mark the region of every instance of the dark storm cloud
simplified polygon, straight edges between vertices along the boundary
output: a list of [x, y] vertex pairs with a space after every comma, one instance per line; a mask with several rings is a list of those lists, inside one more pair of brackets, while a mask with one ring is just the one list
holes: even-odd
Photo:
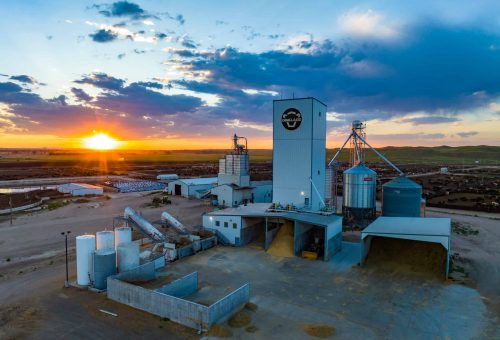
[[112, 31], [110, 30], [104, 29], [100, 29], [95, 32], [96, 33], [89, 34], [89, 38], [90, 36], [94, 42], [105, 43], [113, 41], [117, 39], [118, 35]]
[[105, 73], [92, 73], [91, 75], [86, 75], [81, 79], [73, 81], [76, 83], [91, 85], [101, 88], [105, 89], [114, 90], [118, 90], [122, 88], [125, 82], [124, 80], [110, 76]]
[[76, 98], [80, 101], [87, 102], [92, 100], [93, 98], [89, 95], [83, 90], [78, 88], [73, 87], [72, 89], [71, 87], [71, 91]]
[[22, 83], [33, 84], [37, 84], [37, 80], [32, 77], [28, 75], [13, 75], [15, 76], [11, 76], [9, 79], [18, 81]]
[[[427, 23], [411, 29], [411, 38], [398, 44], [386, 45], [382, 43], [362, 44], [351, 41], [336, 43], [330, 40], [300, 42], [294, 48], [307, 48], [307, 53], [277, 50], [260, 53], [243, 52], [233, 48], [220, 49], [208, 55], [195, 57], [183, 62], [195, 72], [210, 71], [206, 83], [227, 84], [235, 88], [246, 88], [277, 91], [292, 96], [315, 96], [329, 104], [329, 110], [344, 113], [356, 112], [360, 114], [374, 113], [373, 118], [384, 119], [419, 111], [433, 114], [443, 110], [452, 115], [459, 111], [478, 107], [486, 104], [488, 99], [471, 95], [480, 90], [492, 96], [500, 95], [500, 51], [490, 49], [489, 45], [499, 44], [500, 38], [496, 35], [467, 28], [450, 28]], [[257, 113], [268, 117], [268, 113]]]
[[[172, 118], [178, 116], [182, 118], [194, 114], [203, 104], [199, 98], [186, 95], [166, 95], [157, 91], [164, 87], [160, 83], [148, 81], [126, 84], [125, 80], [113, 77], [104, 73], [97, 73], [83, 76], [74, 83], [90, 85], [100, 88], [102, 92], [94, 99], [81, 89], [72, 87], [71, 92], [81, 104], [68, 104], [66, 96], [62, 95], [49, 99], [45, 99], [23, 87], [12, 82], [6, 82], [0, 83], [0, 102], [6, 104], [13, 117], [8, 116], [9, 126], [13, 126], [24, 131], [50, 133], [60, 136], [75, 134], [75, 130], [86, 132], [102, 127], [123, 132], [132, 138], [148, 136], [154, 127], [162, 131], [172, 126]], [[91, 106], [86, 104], [90, 102]]]
[[456, 134], [462, 138], [466, 138], [477, 135], [480, 133], [476, 131], [471, 131], [467, 132], [460, 132]]

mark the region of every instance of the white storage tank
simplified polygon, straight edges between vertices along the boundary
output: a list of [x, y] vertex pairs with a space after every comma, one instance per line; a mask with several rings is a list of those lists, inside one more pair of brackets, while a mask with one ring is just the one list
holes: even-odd
[[101, 231], [96, 233], [96, 250], [113, 249], [114, 249], [114, 239], [115, 239], [113, 231], [108, 231], [104, 230], [106, 231]]
[[131, 228], [127, 227], [119, 227], [121, 228], [117, 228], [114, 230], [115, 250], [116, 250], [120, 244], [129, 243], [132, 241], [132, 232]]
[[94, 286], [96, 289], [103, 290], [107, 288], [107, 278], [112, 275], [116, 274], [116, 251], [112, 248], [108, 249], [99, 250], [95, 251], [93, 255], [93, 276]]
[[117, 254], [118, 268], [119, 272], [124, 272], [135, 268], [139, 266], [140, 262], [139, 257], [139, 244], [132, 242], [124, 243], [119, 245], [117, 249]]
[[95, 250], [95, 235], [82, 235], [76, 237], [76, 250], [77, 272], [77, 284], [81, 286], [86, 286], [90, 284], [90, 277], [93, 271], [92, 268], [93, 261], [92, 257]]

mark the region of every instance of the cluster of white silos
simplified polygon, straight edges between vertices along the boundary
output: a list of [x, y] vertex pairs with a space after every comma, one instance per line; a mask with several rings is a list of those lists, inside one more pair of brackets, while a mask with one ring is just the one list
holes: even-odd
[[87, 286], [92, 284], [96, 289], [106, 289], [106, 277], [116, 274], [117, 270], [123, 272], [139, 266], [139, 244], [132, 242], [132, 230], [128, 227], [121, 227], [111, 231], [103, 231], [97, 232], [95, 236], [87, 234], [76, 237], [77, 274], [77, 284], [80, 286]]

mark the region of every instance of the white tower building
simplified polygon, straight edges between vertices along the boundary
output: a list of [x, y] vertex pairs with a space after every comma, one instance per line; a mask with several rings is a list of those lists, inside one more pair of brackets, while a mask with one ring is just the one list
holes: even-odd
[[[235, 184], [239, 186], [248, 186], [250, 185], [248, 148], [245, 137], [240, 137], [235, 134], [233, 138], [233, 151], [225, 156], [224, 158], [219, 160], [218, 185], [229, 184]], [[246, 144], [240, 144], [238, 143], [240, 139], [244, 139]]]
[[273, 202], [285, 206], [291, 203], [298, 208], [308, 208], [312, 210], [318, 210], [323, 208], [325, 196], [326, 131], [326, 105], [312, 97], [297, 99], [277, 100], [273, 101]]

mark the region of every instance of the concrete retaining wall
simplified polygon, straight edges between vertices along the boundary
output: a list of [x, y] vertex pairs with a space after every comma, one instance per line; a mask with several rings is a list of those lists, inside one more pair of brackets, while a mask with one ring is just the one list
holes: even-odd
[[170, 283], [156, 290], [159, 291], [158, 292], [180, 298], [187, 296], [194, 293], [198, 290], [198, 272], [194, 272]]
[[154, 276], [154, 263], [150, 262], [130, 271], [109, 277], [107, 283], [107, 298], [173, 321], [198, 330], [207, 330], [214, 324], [230, 317], [249, 301], [249, 284], [246, 284], [208, 307], [179, 297], [194, 293], [198, 288], [198, 273], [194, 272], [157, 290], [150, 290], [121, 280], [126, 280], [130, 281], [149, 278], [152, 270]]
[[239, 288], [230, 294], [226, 296], [220, 300], [209, 306], [209, 321], [210, 325], [220, 322], [224, 321], [233, 315], [237, 311], [241, 309], [249, 300], [250, 290], [250, 284], [246, 284]]

